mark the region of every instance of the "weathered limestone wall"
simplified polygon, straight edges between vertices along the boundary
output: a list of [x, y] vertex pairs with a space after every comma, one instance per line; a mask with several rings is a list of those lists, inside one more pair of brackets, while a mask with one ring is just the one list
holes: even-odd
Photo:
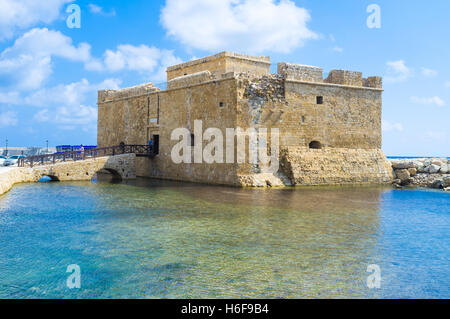
[[[157, 103], [157, 93], [159, 90], [150, 83], [145, 85], [133, 88], [115, 91], [116, 90], [99, 91], [98, 98], [98, 126], [97, 141], [99, 147], [118, 145], [122, 142], [126, 144], [138, 144], [145, 145], [149, 142], [146, 134], [149, 124], [149, 117], [153, 118], [157, 116], [157, 110], [155, 106]], [[152, 104], [152, 109], [149, 108]]]
[[[237, 125], [244, 128], [251, 127], [280, 128], [281, 146], [298, 146], [307, 147], [311, 141], [317, 141], [326, 147], [360, 149], [381, 149], [382, 136], [381, 131], [381, 116], [382, 90], [365, 88], [350, 88], [339, 85], [306, 83], [294, 80], [285, 80], [279, 76], [271, 76], [252, 80], [241, 77], [238, 83], [238, 104]], [[316, 100], [319, 96], [323, 98], [323, 104], [318, 104]]]
[[[180, 137], [175, 140], [171, 140], [171, 133], [178, 128], [186, 128], [194, 135], [194, 120], [203, 120], [203, 131], [209, 128], [219, 128], [225, 137], [226, 128], [236, 128], [236, 82], [234, 78], [229, 78], [193, 85], [186, 82], [186, 86], [168, 90], [160, 94], [160, 124], [157, 129], [160, 139], [159, 155], [151, 160], [147, 160], [146, 168], [143, 176], [175, 180], [179, 180], [217, 184], [237, 185], [236, 164], [223, 164], [211, 165], [206, 163], [185, 163], [177, 164], [172, 161], [171, 153], [174, 146], [179, 143]], [[203, 147], [209, 142], [204, 141]], [[195, 143], [201, 143], [198, 139]], [[146, 162], [145, 159], [139, 162]], [[193, 153], [191, 157], [193, 162]]]
[[300, 147], [287, 147], [281, 151], [281, 167], [283, 171], [295, 185], [316, 185], [339, 184], [373, 184], [388, 183], [392, 181], [392, 170], [389, 163], [381, 150], [377, 149], [370, 150], [364, 149], [343, 149], [338, 148], [317, 150]]
[[[150, 92], [145, 96], [133, 96], [115, 101], [99, 102], [99, 118], [98, 141], [99, 146], [107, 146], [118, 145], [122, 140], [127, 144], [148, 144], [148, 137], [159, 134], [159, 155], [152, 159], [138, 158], [138, 176], [219, 184], [238, 185], [238, 179], [235, 172], [237, 165], [233, 164], [210, 165], [206, 163], [194, 164], [175, 164], [171, 159], [171, 150], [180, 140], [171, 140], [172, 131], [178, 128], [186, 128], [194, 134], [194, 120], [202, 120], [204, 129], [212, 127], [221, 129], [225, 137], [226, 128], [234, 128], [236, 124], [236, 82], [232, 73], [228, 79], [226, 74], [219, 80], [199, 81], [199, 77], [208, 80], [207, 72], [196, 75], [185, 76], [169, 81], [169, 90], [161, 92]], [[152, 122], [152, 118], [157, 120]]]
[[[382, 138], [381, 131], [381, 115], [382, 91], [376, 89], [343, 87], [338, 85], [316, 84], [303, 83], [295, 81], [286, 81], [286, 104], [282, 106], [284, 112], [282, 117], [284, 132], [281, 145], [294, 146], [306, 146], [312, 141], [318, 141], [326, 147], [359, 149], [381, 149]], [[324, 104], [317, 104], [317, 97], [322, 97]]]

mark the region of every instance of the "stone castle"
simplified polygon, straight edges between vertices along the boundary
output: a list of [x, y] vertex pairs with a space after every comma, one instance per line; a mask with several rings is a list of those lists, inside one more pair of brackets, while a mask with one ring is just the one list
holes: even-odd
[[[382, 78], [378, 77], [363, 78], [360, 72], [333, 70], [324, 78], [322, 69], [318, 67], [279, 62], [277, 74], [270, 74], [270, 57], [257, 57], [227, 52], [223, 52], [215, 55], [169, 67], [167, 71], [167, 90], [161, 90], [150, 83], [120, 90], [107, 90], [98, 92], [98, 147], [104, 147], [121, 144], [147, 144], [150, 139], [157, 155], [152, 158], [140, 157], [136, 159], [136, 175], [143, 177], [239, 186], [327, 185], [340, 184], [386, 183], [392, 181], [392, 170], [381, 149]], [[171, 139], [173, 129], [186, 128], [193, 133], [195, 120], [202, 120], [203, 128], [219, 128], [225, 135], [226, 128], [279, 128], [279, 170], [275, 173], [266, 173], [249, 163], [174, 163], [171, 157], [172, 148], [179, 142]]]

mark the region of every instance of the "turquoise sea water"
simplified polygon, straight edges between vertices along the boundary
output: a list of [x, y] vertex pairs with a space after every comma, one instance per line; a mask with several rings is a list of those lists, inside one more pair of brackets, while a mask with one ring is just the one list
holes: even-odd
[[[450, 298], [450, 194], [431, 190], [395, 190], [383, 187], [334, 187], [279, 189], [243, 189], [143, 180], [126, 184], [54, 183], [16, 185], [12, 191], [0, 197], [0, 298]], [[67, 265], [76, 264], [81, 267], [81, 288], [69, 290], [66, 285]], [[366, 283], [367, 267], [372, 264], [380, 265], [381, 273], [381, 289], [369, 289]]]

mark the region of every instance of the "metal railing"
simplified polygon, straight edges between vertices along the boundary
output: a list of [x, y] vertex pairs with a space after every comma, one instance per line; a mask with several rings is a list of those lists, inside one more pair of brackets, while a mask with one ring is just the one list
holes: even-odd
[[85, 160], [93, 158], [126, 154], [135, 154], [138, 156], [154, 157], [154, 153], [150, 145], [120, 145], [116, 146], [106, 147], [101, 148], [89, 149], [82, 151], [78, 150], [78, 151], [65, 152], [33, 156], [19, 159], [18, 164], [19, 167], [32, 167], [38, 165], [49, 165], [64, 162]]

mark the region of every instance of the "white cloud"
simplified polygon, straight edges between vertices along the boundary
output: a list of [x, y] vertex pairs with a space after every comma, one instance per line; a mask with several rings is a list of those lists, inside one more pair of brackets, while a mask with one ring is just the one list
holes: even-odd
[[112, 9], [108, 12], [104, 11], [104, 9], [100, 6], [91, 3], [91, 4], [88, 5], [90, 12], [94, 14], [99, 14], [105, 16], [115, 16], [116, 14], [116, 13], [115, 9]]
[[3, 92], [5, 93], [0, 92], [0, 103], [7, 104], [17, 104], [20, 100], [20, 96], [19, 92], [15, 91], [10, 91], [8, 92]]
[[437, 96], [431, 97], [420, 97], [412, 96], [411, 99], [412, 102], [417, 104], [430, 105], [435, 105], [441, 107], [445, 106], [445, 101], [441, 99], [441, 98]]
[[17, 125], [18, 121], [17, 113], [12, 111], [7, 111], [0, 113], [0, 127], [14, 126]]
[[0, 0], [0, 40], [11, 38], [18, 30], [22, 30], [31, 27], [40, 23], [48, 24], [58, 19], [62, 6], [67, 3], [74, 1], [72, 0], [47, 0], [43, 1], [29, 0]]
[[337, 46], [332, 49], [334, 52], [340, 53], [343, 53], [344, 49], [340, 47]]
[[155, 81], [164, 81], [166, 77], [166, 68], [171, 65], [183, 62], [170, 51], [144, 45], [136, 46], [127, 44], [118, 46], [115, 50], [106, 50], [101, 59], [94, 58], [91, 54], [91, 46], [86, 43], [81, 43], [77, 46], [72, 43], [72, 39], [58, 31], [35, 28], [18, 38], [12, 46], [4, 50], [0, 55], [0, 81], [7, 83], [15, 90], [32, 90], [39, 89], [53, 72], [52, 62], [53, 58], [61, 58], [71, 61], [83, 63], [85, 69], [91, 71], [106, 71], [113, 72], [129, 70], [138, 72]]
[[41, 123], [50, 122], [57, 127], [64, 130], [69, 130], [81, 127], [85, 130], [90, 131], [95, 130], [97, 119], [97, 108], [92, 106], [87, 105], [96, 98], [98, 90], [109, 89], [120, 89], [121, 80], [111, 78], [95, 84], [91, 84], [85, 79], [65, 85], [58, 85], [54, 87], [41, 89], [32, 93], [16, 102], [26, 106], [34, 106], [45, 107], [34, 115], [33, 120]]
[[424, 75], [426, 77], [434, 77], [439, 73], [435, 70], [422, 67], [422, 75]]
[[76, 107], [71, 107], [65, 106], [59, 107], [54, 110], [45, 109], [40, 111], [35, 114], [34, 119], [35, 120], [42, 123], [49, 122], [61, 129], [66, 130], [72, 130], [78, 127], [82, 126], [87, 129], [94, 129], [97, 123], [97, 108], [90, 106], [80, 105]]
[[90, 100], [95, 97], [98, 90], [109, 89], [119, 89], [121, 82], [119, 79], [107, 79], [100, 83], [94, 84], [90, 84], [87, 79], [82, 79], [82, 80], [65, 85], [58, 85], [54, 87], [42, 89], [34, 92], [23, 99], [22, 103], [33, 106], [49, 106], [53, 105], [57, 106], [60, 105], [76, 107], [84, 103], [91, 98]]
[[210, 51], [225, 50], [236, 50], [244, 52], [253, 53], [268, 51], [287, 53], [303, 45], [306, 40], [318, 38], [314, 32], [308, 29], [307, 24], [311, 18], [307, 10], [297, 6], [293, 1], [287, 0], [276, 1], [272, 0], [167, 0], [165, 6], [162, 10], [160, 20], [168, 34], [188, 47]]
[[46, 108], [36, 113], [34, 119], [39, 122], [51, 122], [59, 128], [65, 130], [71, 130], [81, 126], [85, 130], [94, 130], [97, 123], [97, 107], [86, 105], [86, 102], [91, 101], [96, 98], [97, 90], [110, 89], [119, 89], [121, 82], [120, 80], [111, 78], [95, 84], [91, 84], [85, 79], [65, 85], [58, 85], [54, 87], [40, 90], [30, 95], [23, 100], [26, 105], [45, 106]]
[[383, 120], [382, 123], [382, 128], [383, 132], [394, 132], [392, 131], [402, 132], [403, 130], [404, 129], [402, 124], [397, 122], [398, 123], [392, 123], [388, 121]]
[[401, 60], [397, 60], [399, 61], [391, 61], [387, 62], [387, 73], [385, 77], [385, 81], [388, 83], [396, 83], [404, 81], [409, 78], [412, 74], [412, 70], [406, 66], [405, 61]]
[[0, 55], [0, 79], [6, 78], [15, 89], [24, 90], [30, 90], [39, 88], [45, 82], [52, 72], [52, 58], [57, 57], [84, 63], [86, 68], [94, 70], [100, 68], [100, 62], [92, 58], [90, 51], [91, 47], [86, 43], [81, 43], [77, 47], [72, 44], [72, 39], [64, 35], [58, 31], [53, 31], [46, 28], [36, 28], [29, 31], [15, 41], [13, 45], [3, 51]]
[[115, 51], [111, 50], [107, 50], [104, 54], [104, 68], [109, 71], [113, 72], [126, 70], [135, 71], [142, 73], [146, 73], [152, 80], [159, 81], [164, 81], [166, 78], [166, 67], [183, 62], [182, 60], [176, 57], [171, 50], [164, 50], [153, 47], [149, 47], [145, 45], [135, 46], [125, 44], [127, 45], [119, 45]]

